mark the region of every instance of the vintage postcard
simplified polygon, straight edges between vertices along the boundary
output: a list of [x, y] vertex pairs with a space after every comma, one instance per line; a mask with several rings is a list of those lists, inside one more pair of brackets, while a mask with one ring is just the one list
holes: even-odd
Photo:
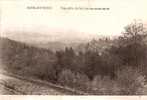
[[[140, 95], [147, 95], [147, 12], [146, 14], [147, 6], [147, 0], [1, 0], [0, 3], [0, 95], [37, 95], [70, 96], [68, 95], [77, 96], [107, 96], [105, 95], [114, 96], [131, 96], [135, 94], [136, 98], [126, 98], [126, 100], [145, 100], [146, 97], [137, 97]], [[104, 97], [99, 100], [107, 100], [111, 98]], [[1, 96], [0, 99], [4, 100], [5, 96]], [[115, 99], [112, 100], [122, 100], [121, 98]], [[9, 100], [13, 96], [8, 96]], [[81, 99], [76, 97], [73, 99]], [[16, 98], [20, 98], [16, 96]]]

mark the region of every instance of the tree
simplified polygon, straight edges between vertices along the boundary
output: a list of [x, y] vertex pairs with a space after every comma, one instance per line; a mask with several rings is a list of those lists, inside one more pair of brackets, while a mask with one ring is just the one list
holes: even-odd
[[116, 52], [121, 58], [123, 60], [123, 64], [127, 65], [136, 66], [136, 67], [141, 65], [145, 63], [145, 60], [147, 60], [147, 47], [145, 41], [145, 40], [147, 36], [147, 32], [146, 32], [144, 27], [143, 24], [136, 21], [134, 23], [130, 24], [129, 25], [125, 27], [125, 32], [122, 33], [122, 36], [119, 37], [118, 42], [118, 47], [114, 49], [117, 49]]
[[76, 56], [74, 50], [72, 48], [68, 48], [66, 47], [64, 51], [57, 51], [56, 54], [56, 60], [54, 64], [54, 67], [56, 71], [56, 77], [58, 77], [59, 72], [60, 72], [64, 69], [69, 69], [74, 70], [75, 68], [74, 64], [75, 56]]
[[127, 45], [132, 44], [136, 43], [134, 44], [141, 43], [142, 43], [145, 38], [146, 38], [147, 34], [147, 32], [146, 32], [144, 27], [143, 24], [144, 23], [137, 22], [135, 19], [134, 23], [132, 23], [128, 25], [124, 28], [125, 30], [125, 32], [122, 32], [122, 36], [118, 37], [120, 38], [120, 44], [121, 42], [124, 46], [126, 44]]

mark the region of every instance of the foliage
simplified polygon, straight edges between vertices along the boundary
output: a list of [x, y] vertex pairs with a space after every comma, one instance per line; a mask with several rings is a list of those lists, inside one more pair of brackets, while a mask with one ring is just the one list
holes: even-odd
[[108, 76], [100, 77], [102, 76], [96, 75], [92, 81], [91, 82], [91, 90], [95, 93], [93, 94], [103, 95], [118, 94], [119, 94], [120, 89], [118, 88], [117, 83]]
[[146, 40], [147, 32], [144, 31], [144, 26], [140, 23], [134, 23], [125, 27], [125, 30], [119, 38], [111, 40], [108, 38], [90, 41], [81, 51], [79, 50], [77, 51], [71, 47], [67, 47], [64, 49], [53, 52], [48, 49], [39, 48], [35, 47], [29, 45], [5, 38], [0, 38], [0, 53], [1, 51], [0, 59], [3, 63], [6, 70], [10, 72], [19, 74], [27, 76], [31, 76], [39, 78], [43, 80], [47, 80], [51, 82], [60, 83], [61, 85], [65, 85], [81, 90], [89, 92], [91, 91], [95, 94], [145, 94], [147, 91], [146, 82], [146, 77], [147, 73], [146, 68], [147, 62], [147, 46], [145, 42]]
[[48, 79], [50, 76], [50, 79], [53, 79], [54, 75], [54, 70], [52, 64], [53, 64], [53, 60], [55, 60], [55, 57], [52, 51], [40, 48], [35, 48], [37, 47], [30, 46], [26, 44], [18, 42], [5, 38], [1, 38], [0, 44], [1, 58], [1, 59], [5, 66], [4, 66], [7, 70], [7, 71], [11, 73], [15, 73], [25, 75], [31, 76], [29, 75], [35, 75], [35, 77], [38, 77], [44, 79]]
[[70, 71], [72, 70], [66, 69], [64, 70], [62, 70], [59, 76], [58, 81], [60, 84], [68, 86], [81, 90], [85, 90], [87, 88], [87, 84], [89, 81], [88, 77], [85, 75], [80, 73], [74, 72]]
[[120, 89], [120, 93], [124, 95], [129, 95], [142, 94], [143, 90], [146, 90], [147, 88], [145, 88], [146, 83], [145, 80], [145, 76], [144, 76], [137, 70], [132, 67], [125, 67], [125, 68], [117, 72], [117, 77], [116, 81], [118, 85], [118, 86]]

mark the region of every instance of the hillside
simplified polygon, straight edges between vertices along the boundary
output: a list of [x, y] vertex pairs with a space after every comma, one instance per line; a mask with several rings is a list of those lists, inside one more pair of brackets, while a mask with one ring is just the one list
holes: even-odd
[[[41, 76], [46, 71], [48, 73], [49, 69], [52, 69], [53, 65], [52, 65], [55, 59], [55, 56], [52, 51], [46, 49], [40, 48], [35, 47], [27, 45], [24, 43], [17, 42], [13, 40], [11, 40], [7, 38], [2, 38], [1, 36], [0, 41], [0, 57], [1, 61], [5, 66], [4, 70], [5, 68], [8, 72], [15, 73], [25, 75], [38, 77], [41, 78], [46, 78]], [[48, 70], [46, 70], [47, 68]]]

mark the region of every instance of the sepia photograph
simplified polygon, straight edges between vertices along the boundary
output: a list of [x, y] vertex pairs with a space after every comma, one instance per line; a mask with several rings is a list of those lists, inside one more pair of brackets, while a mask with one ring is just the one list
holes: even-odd
[[[107, 95], [112, 96], [136, 96], [147, 95], [147, 12], [146, 14], [147, 6], [147, 0], [1, 0], [0, 3], [0, 95], [44, 95], [65, 96], [69, 95], [76, 96], [80, 95], [85, 96], [103, 96]], [[144, 100], [146, 99], [127, 99], [125, 100]], [[114, 100], [123, 100], [121, 99], [111, 99]], [[100, 99], [103, 100], [109, 100], [107, 99]], [[6, 100], [12, 100], [11, 98]]]

